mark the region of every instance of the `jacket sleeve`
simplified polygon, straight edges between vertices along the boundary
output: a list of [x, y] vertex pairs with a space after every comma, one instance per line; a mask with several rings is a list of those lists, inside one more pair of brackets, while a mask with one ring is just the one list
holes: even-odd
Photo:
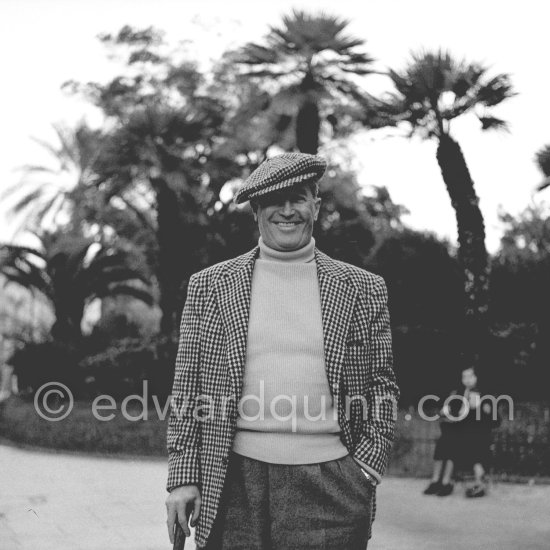
[[194, 413], [195, 408], [194, 402], [199, 393], [200, 333], [200, 316], [202, 297], [199, 285], [194, 274], [189, 281], [187, 297], [182, 313], [178, 348], [175, 365], [175, 373], [171, 398], [171, 408], [168, 425], [167, 436], [168, 464], [168, 478], [166, 488], [168, 492], [177, 486], [190, 484], [200, 485], [199, 455], [200, 439], [200, 430], [199, 421]]
[[363, 467], [380, 481], [385, 472], [391, 448], [394, 438], [394, 428], [397, 410], [397, 404], [400, 394], [393, 368], [393, 360], [392, 341], [389, 312], [387, 303], [388, 299], [386, 284], [382, 277], [377, 276], [373, 290], [369, 293], [368, 304], [370, 322], [368, 332], [368, 380], [365, 398], [367, 410], [363, 412], [364, 421], [362, 438], [354, 452], [354, 456]]

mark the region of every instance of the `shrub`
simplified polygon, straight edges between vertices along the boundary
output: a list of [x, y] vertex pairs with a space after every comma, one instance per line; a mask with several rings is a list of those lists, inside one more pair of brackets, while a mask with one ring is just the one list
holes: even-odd
[[144, 381], [148, 383], [147, 393], [150, 399], [154, 394], [160, 399], [166, 399], [170, 392], [172, 387], [176, 349], [175, 344], [168, 339], [160, 337], [149, 339], [125, 338], [111, 342], [105, 349], [82, 359], [77, 367], [82, 371], [86, 386], [86, 394], [89, 398], [104, 394], [109, 395], [116, 399], [121, 399], [129, 395], [142, 395], [144, 391]]
[[54, 341], [47, 341], [40, 343], [28, 343], [22, 348], [14, 352], [10, 361], [14, 368], [14, 372], [17, 376], [19, 389], [22, 395], [34, 395], [34, 392], [47, 382], [56, 381], [63, 383], [70, 389], [72, 393], [78, 395], [83, 389], [83, 379], [75, 366], [79, 358], [79, 351], [71, 345]]
[[96, 334], [82, 340], [78, 346], [52, 341], [36, 344], [30, 343], [14, 353], [11, 360], [16, 374], [21, 395], [25, 397], [33, 397], [36, 390], [46, 383], [55, 381], [66, 385], [76, 399], [92, 399], [98, 395], [107, 394], [116, 399], [122, 399], [129, 395], [142, 395], [144, 390], [144, 381], [148, 383], [147, 393], [151, 397], [155, 395], [164, 401], [170, 393], [172, 386], [177, 343], [163, 336], [157, 336], [145, 339], [132, 337], [121, 338], [110, 341]]

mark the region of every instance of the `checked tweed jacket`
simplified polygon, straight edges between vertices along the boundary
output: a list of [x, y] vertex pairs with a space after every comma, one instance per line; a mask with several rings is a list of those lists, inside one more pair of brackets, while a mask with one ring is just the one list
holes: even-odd
[[[246, 253], [202, 270], [190, 278], [186, 303], [183, 309], [167, 437], [169, 461], [167, 491], [184, 484], [199, 485], [202, 501], [200, 515], [195, 535], [198, 547], [205, 545], [216, 515], [236, 426], [238, 402], [241, 396], [246, 347], [253, 267], [260, 250], [258, 245]], [[351, 454], [383, 476], [394, 436], [395, 413], [399, 390], [395, 380], [386, 286], [382, 277], [333, 258], [314, 248], [320, 292], [326, 370], [329, 384], [338, 413], [342, 441]], [[376, 507], [376, 494], [373, 490], [373, 519]]]

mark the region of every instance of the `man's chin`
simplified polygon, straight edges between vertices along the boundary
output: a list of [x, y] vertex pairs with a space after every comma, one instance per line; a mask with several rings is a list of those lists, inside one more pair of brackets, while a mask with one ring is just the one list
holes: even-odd
[[301, 236], [285, 235], [284, 237], [277, 239], [272, 247], [284, 251], [290, 251], [298, 249], [303, 247], [308, 243], [302, 242]]

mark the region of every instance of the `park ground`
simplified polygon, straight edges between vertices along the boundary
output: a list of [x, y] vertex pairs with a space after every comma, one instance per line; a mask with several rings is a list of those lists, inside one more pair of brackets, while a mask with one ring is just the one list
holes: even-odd
[[[0, 443], [0, 537], [2, 550], [36, 549], [45, 550], [166, 550], [171, 548], [166, 528], [165, 501], [166, 461], [159, 459], [108, 458], [19, 448], [7, 443]], [[509, 550], [526, 549], [541, 550], [550, 548], [550, 485], [536, 485], [493, 483], [488, 497], [472, 500], [464, 498], [461, 484], [451, 497], [429, 497], [421, 494], [427, 480], [406, 478], [386, 477], [378, 490], [378, 510], [369, 550], [442, 550], [482, 549]], [[186, 544], [186, 550], [194, 550], [194, 544]]]

